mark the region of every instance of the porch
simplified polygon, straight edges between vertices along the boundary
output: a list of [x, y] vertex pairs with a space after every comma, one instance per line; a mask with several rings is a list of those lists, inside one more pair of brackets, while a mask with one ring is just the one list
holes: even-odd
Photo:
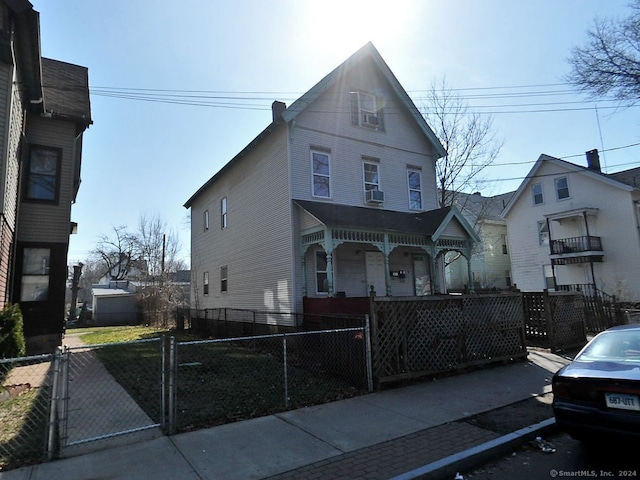
[[[443, 257], [447, 252], [456, 251], [469, 260], [474, 243], [478, 241], [477, 235], [455, 207], [415, 213], [401, 212], [306, 201], [293, 201], [299, 207], [301, 254], [302, 297], [366, 297], [373, 291], [380, 296], [420, 296], [446, 292]], [[467, 260], [467, 277], [471, 286], [471, 268]]]

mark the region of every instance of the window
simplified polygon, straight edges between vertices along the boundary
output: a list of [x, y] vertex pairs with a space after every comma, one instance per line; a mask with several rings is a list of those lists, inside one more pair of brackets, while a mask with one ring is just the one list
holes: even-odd
[[203, 275], [203, 293], [204, 295], [208, 295], [209, 293], [209, 272], [204, 272]]
[[537, 221], [539, 240], [539, 244], [542, 245], [549, 245], [549, 233], [548, 224], [546, 220], [542, 220], [544, 221]]
[[501, 236], [502, 248], [502, 252], [504, 255], [508, 255], [507, 236], [503, 234]]
[[545, 280], [545, 288], [549, 290], [555, 290], [556, 285], [555, 283], [555, 279], [553, 269], [551, 265], [543, 265], [544, 276]]
[[408, 173], [409, 205], [411, 209], [418, 210], [422, 209], [421, 181], [421, 174], [417, 171], [409, 170]]
[[367, 92], [357, 91], [351, 92], [351, 112], [352, 124], [380, 131], [384, 131], [383, 124], [382, 100], [373, 94]]
[[227, 197], [225, 197], [221, 199], [221, 229], [225, 229], [228, 225], [227, 220]]
[[567, 177], [561, 177], [555, 179], [555, 186], [558, 200], [562, 200], [570, 197], [569, 191], [568, 182]]
[[538, 205], [543, 203], [543, 196], [542, 185], [539, 183], [537, 183], [532, 185], [532, 189], [533, 199], [534, 205]]
[[227, 292], [228, 290], [228, 268], [227, 266], [223, 266], [220, 271], [221, 283], [221, 292]]
[[20, 300], [24, 302], [35, 301], [44, 301], [48, 300], [49, 278], [51, 250], [48, 248], [25, 248], [23, 256]]
[[325, 251], [318, 250], [316, 253], [316, 293], [327, 293], [328, 291], [327, 259]]
[[511, 275], [511, 271], [509, 270], [505, 270], [505, 283], [507, 287], [511, 287], [512, 286]]
[[204, 231], [208, 231], [210, 226], [209, 221], [209, 212], [210, 211], [206, 210], [204, 212], [203, 222], [204, 226]]
[[313, 196], [318, 197], [330, 198], [331, 191], [330, 188], [330, 154], [325, 152], [315, 151], [311, 151], [313, 183], [312, 190]]
[[364, 176], [364, 183], [365, 191], [374, 190], [379, 190], [380, 185], [379, 180], [379, 165], [376, 163], [366, 162], [363, 164]]
[[25, 194], [27, 200], [50, 202], [58, 202], [61, 154], [61, 150], [57, 149], [38, 146], [32, 146], [30, 149], [26, 180], [26, 187]]

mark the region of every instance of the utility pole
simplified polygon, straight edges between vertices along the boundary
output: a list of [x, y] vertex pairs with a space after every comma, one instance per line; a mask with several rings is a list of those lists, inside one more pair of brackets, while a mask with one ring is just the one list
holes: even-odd
[[83, 263], [79, 262], [78, 264], [73, 266], [73, 275], [71, 289], [71, 303], [68, 321], [75, 321], [77, 317], [76, 316], [76, 308], [79, 286], [79, 282], [83, 267]]

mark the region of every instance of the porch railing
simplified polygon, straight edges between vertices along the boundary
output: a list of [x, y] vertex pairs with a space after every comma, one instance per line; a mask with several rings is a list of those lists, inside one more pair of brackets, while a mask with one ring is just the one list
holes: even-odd
[[591, 236], [578, 236], [580, 237], [575, 237], [553, 240], [550, 243], [551, 254], [559, 254], [576, 253], [592, 251], [603, 251], [601, 240], [601, 237]]

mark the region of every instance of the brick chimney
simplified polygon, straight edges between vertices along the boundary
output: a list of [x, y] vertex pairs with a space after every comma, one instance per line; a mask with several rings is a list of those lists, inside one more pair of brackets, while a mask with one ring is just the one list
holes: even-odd
[[598, 150], [594, 149], [586, 152], [587, 164], [587, 168], [596, 172], [601, 173], [601, 168], [600, 164]]
[[274, 123], [280, 121], [281, 114], [283, 113], [286, 108], [286, 104], [283, 102], [278, 101], [274, 101], [272, 104], [272, 120]]

